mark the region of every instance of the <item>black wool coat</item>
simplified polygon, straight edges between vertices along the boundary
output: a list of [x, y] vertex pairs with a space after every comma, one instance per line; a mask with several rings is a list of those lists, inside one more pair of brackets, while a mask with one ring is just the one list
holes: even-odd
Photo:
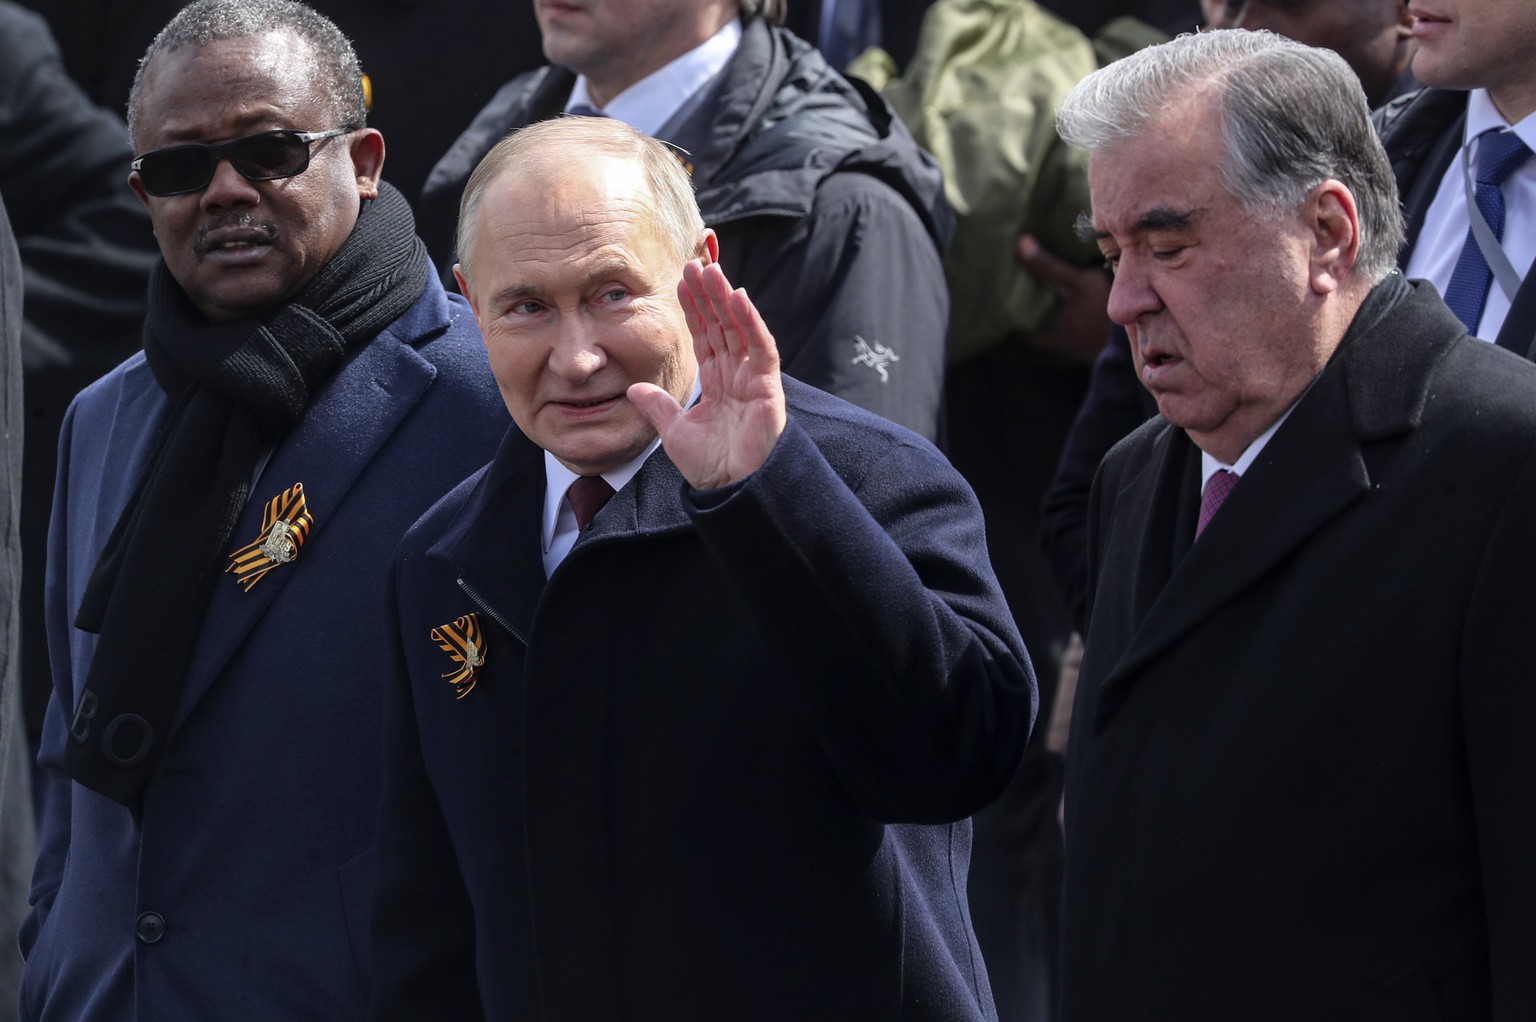
[[1067, 775], [1062, 1011], [1063, 1022], [1222, 1019], [1325, 1022], [1531, 1019], [1536, 1008], [1536, 754], [1536, 633], [1536, 366], [1467, 336], [1431, 288], [1391, 278], [1379, 287], [1408, 291], [1373, 325], [1360, 322], [1195, 542], [1200, 455], [1183, 432], [1155, 418], [1108, 455], [1090, 500], [1090, 631], [1074, 711]]

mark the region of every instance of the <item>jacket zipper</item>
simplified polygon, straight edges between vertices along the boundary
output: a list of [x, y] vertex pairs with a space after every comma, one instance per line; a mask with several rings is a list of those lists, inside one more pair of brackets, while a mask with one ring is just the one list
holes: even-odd
[[488, 604], [462, 577], [458, 577], [456, 581], [458, 585], [478, 608], [484, 612], [494, 621], [526, 647], [528, 642], [525, 636], [507, 622], [505, 618]]

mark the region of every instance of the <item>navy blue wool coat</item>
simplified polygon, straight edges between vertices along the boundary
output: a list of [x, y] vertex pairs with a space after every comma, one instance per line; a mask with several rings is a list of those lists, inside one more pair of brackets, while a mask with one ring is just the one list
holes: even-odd
[[47, 621], [55, 682], [41, 756], [50, 784], [32, 897], [34, 907], [22, 930], [24, 1017], [51, 1020], [341, 1020], [362, 1017], [366, 1004], [365, 947], [382, 758], [379, 736], [385, 662], [381, 596], [391, 552], [412, 521], [493, 451], [508, 419], [467, 304], [432, 281], [413, 307], [349, 358], [264, 465], [230, 546], [255, 540], [267, 501], [300, 482], [315, 524], [296, 561], [279, 566], [246, 593], [231, 574], [216, 586], [193, 656], [172, 735], [138, 816], [58, 772], [69, 721], [90, 666], [97, 636], [72, 627], [84, 588], [109, 533], [142, 474], [168, 405], [142, 356], [135, 356], [77, 398], [64, 424], [49, 553]]
[[[1009, 781], [1034, 716], [1035, 680], [987, 559], [981, 514], [967, 486], [928, 442], [840, 400], [788, 379], [789, 426], [764, 466], [740, 485], [703, 493], [689, 489], [661, 449], [605, 507], [546, 583], [538, 541], [545, 482], [542, 452], [514, 429], [491, 465], [448, 496], [406, 536], [393, 585], [396, 666], [386, 724], [390, 744], [374, 948], [375, 1018], [647, 1020], [994, 1020], [988, 983], [965, 905], [971, 815]], [[475, 685], [463, 694], [462, 664], [437, 639], [472, 614], [477, 630]]]

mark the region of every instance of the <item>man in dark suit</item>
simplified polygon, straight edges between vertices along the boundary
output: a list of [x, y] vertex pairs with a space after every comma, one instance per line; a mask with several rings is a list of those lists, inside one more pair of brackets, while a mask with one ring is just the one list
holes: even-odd
[[[1434, 282], [1472, 334], [1536, 361], [1536, 287], [1530, 271], [1536, 250], [1536, 112], [1536, 5], [1527, 0], [1431, 0], [1414, 6], [1419, 47], [1412, 66], [1417, 77], [1430, 87], [1400, 100], [1379, 115], [1380, 127], [1407, 211], [1407, 244], [1402, 257], [1407, 275]], [[1478, 231], [1473, 214], [1479, 212], [1490, 233]]]
[[1535, 748], [1527, 729], [1536, 712], [1529, 630], [1536, 547], [1536, 367], [1469, 337], [1432, 288], [1392, 271], [1402, 233], [1391, 172], [1349, 68], [1339, 57], [1264, 33], [1229, 31], [1182, 38], [1112, 65], [1081, 83], [1060, 110], [1062, 136], [1090, 151], [1091, 230], [1115, 273], [1109, 313], [1128, 329], [1138, 370], [1162, 413], [1109, 453], [1090, 499], [1089, 629], [1068, 754], [1063, 1019], [1357, 1020], [1368, 1018], [1528, 1019], [1536, 1011]]
[[815, 49], [774, 23], [782, 0], [533, 0], [550, 65], [507, 82], [432, 170], [416, 208], [433, 260], [448, 274], [459, 198], [471, 171], [492, 146], [513, 129], [563, 113], [602, 113], [672, 144], [688, 166], [706, 223], [720, 234], [725, 271], [749, 291], [778, 340], [787, 372], [926, 436], [938, 440], [949, 303], [940, 257], [953, 223], [939, 171], [876, 92], [835, 72]]
[[384, 140], [366, 125], [357, 57], [333, 24], [303, 5], [282, 0], [208, 0], [188, 6], [152, 43], [129, 101], [129, 130], [137, 154], [127, 181], [148, 209], [162, 256], [151, 279], [143, 350], [84, 391], [65, 416], [48, 556], [47, 627], [55, 680], [39, 758], [49, 784], [30, 914], [22, 928], [24, 1016], [107, 1020], [360, 1018], [367, 998], [362, 956], [381, 770], [382, 591], [390, 551], [413, 519], [492, 451], [506, 421], [467, 305], [441, 290], [403, 196], [380, 180]]
[[781, 375], [775, 343], [745, 292], [730, 289], [682, 168], [664, 145], [612, 119], [565, 118], [528, 127], [495, 147], [471, 177], [461, 208], [458, 276], [484, 332], [492, 366], [515, 423], [495, 459], [420, 520], [400, 547], [393, 586], [395, 672], [374, 939], [375, 1019], [995, 1020], [965, 901], [970, 816], [1008, 783], [1033, 719], [1034, 678], [988, 562], [980, 512], [966, 485], [930, 444], [908, 431]]

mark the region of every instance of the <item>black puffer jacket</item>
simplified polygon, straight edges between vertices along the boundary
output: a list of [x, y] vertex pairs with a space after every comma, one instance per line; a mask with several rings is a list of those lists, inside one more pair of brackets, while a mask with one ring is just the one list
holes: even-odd
[[[748, 17], [739, 49], [693, 115], [666, 139], [687, 151], [704, 221], [719, 234], [722, 266], [731, 281], [750, 293], [779, 343], [785, 372], [933, 438], [937, 437], [949, 303], [940, 258], [953, 224], [938, 168], [874, 91], [833, 71], [813, 48], [788, 32]], [[418, 226], [438, 266], [449, 276], [458, 201], [472, 169], [498, 140], [515, 128], [560, 114], [576, 78], [569, 70], [552, 66], [520, 76], [503, 87], [432, 170], [417, 206]]]

